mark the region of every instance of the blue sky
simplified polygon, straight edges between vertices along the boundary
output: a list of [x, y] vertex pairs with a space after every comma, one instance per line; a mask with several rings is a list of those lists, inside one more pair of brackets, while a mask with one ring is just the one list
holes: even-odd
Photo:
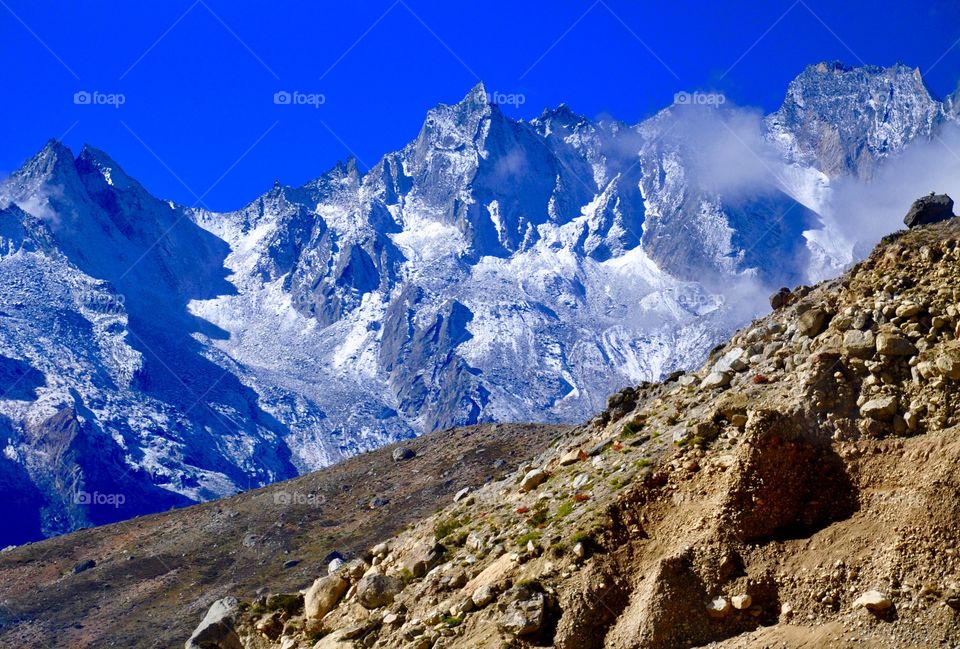
[[[52, 137], [61, 138], [76, 152], [86, 141], [106, 151], [157, 196], [220, 210], [239, 208], [277, 180], [287, 184], [304, 183], [353, 153], [365, 168], [415, 137], [426, 111], [438, 102], [455, 102], [482, 78], [490, 92], [524, 96], [523, 105], [505, 105], [506, 112], [525, 119], [563, 102], [587, 116], [609, 115], [634, 123], [670, 103], [676, 91], [721, 90], [736, 104], [776, 109], [788, 83], [806, 64], [824, 60], [889, 65], [897, 61], [921, 68], [929, 87], [940, 97], [954, 90], [960, 77], [960, 4], [952, 0], [845, 2], [806, 0], [747, 2], [584, 0], [452, 2], [417, 0], [369, 0], [362, 2], [171, 0], [141, 2], [0, 0], [0, 45], [4, 99], [0, 104], [0, 173], [13, 170]], [[297, 92], [299, 105], [274, 103], [278, 91]], [[94, 93], [90, 104], [75, 104], [75, 92]]]

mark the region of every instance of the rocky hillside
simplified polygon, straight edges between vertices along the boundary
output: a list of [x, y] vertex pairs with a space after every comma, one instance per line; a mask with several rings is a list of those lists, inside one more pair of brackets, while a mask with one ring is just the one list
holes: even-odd
[[957, 389], [960, 378], [960, 221], [953, 219], [889, 237], [868, 258], [839, 279], [774, 295], [775, 312], [738, 332], [698, 371], [627, 389], [611, 397], [606, 410], [506, 476], [459, 491], [442, 510], [395, 535], [384, 535], [353, 560], [334, 560], [302, 591], [284, 590], [265, 580], [260, 597], [220, 598], [203, 619], [186, 647], [272, 649], [555, 647], [559, 649], [802, 646], [930, 647], [960, 644], [960, 528], [960, 406]]
[[322, 471], [210, 503], [77, 532], [0, 552], [0, 648], [46, 647], [53, 649], [84, 649], [94, 647], [180, 647], [213, 599], [233, 594], [253, 599], [266, 582], [281, 590], [295, 590], [309, 585], [333, 556], [355, 557], [375, 542], [436, 511], [466, 484], [479, 484], [516, 469], [520, 461], [545, 449], [568, 428], [532, 425], [486, 425], [428, 434], [399, 446], [390, 446], [352, 458]]

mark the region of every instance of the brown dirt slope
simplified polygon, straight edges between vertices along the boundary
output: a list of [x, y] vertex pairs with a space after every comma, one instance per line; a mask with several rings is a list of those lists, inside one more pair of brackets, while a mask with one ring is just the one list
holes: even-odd
[[[230, 593], [253, 598], [264, 583], [285, 591], [308, 586], [318, 571], [325, 569], [327, 555], [335, 550], [348, 556], [432, 513], [464, 485], [476, 485], [516, 467], [519, 461], [543, 450], [565, 427], [500, 424], [437, 432], [400, 445], [416, 451], [415, 459], [393, 462], [391, 455], [396, 446], [387, 447], [306, 476], [214, 502], [66, 535], [0, 553], [0, 648], [180, 647], [212, 600]], [[96, 561], [96, 567], [74, 575], [75, 565], [88, 560]], [[285, 568], [285, 562], [299, 561], [297, 565]]]

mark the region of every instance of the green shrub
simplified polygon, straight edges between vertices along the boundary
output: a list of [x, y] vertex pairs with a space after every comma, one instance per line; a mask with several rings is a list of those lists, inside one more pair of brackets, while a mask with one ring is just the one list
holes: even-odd
[[441, 622], [449, 628], [453, 628], [458, 626], [464, 621], [461, 617], [449, 615], [443, 615], [441, 618]]
[[434, 535], [436, 541], [441, 541], [459, 528], [467, 524], [470, 520], [466, 517], [451, 517], [437, 522], [434, 527]]
[[529, 541], [533, 541], [535, 545], [541, 537], [541, 533], [537, 531], [534, 531], [521, 536], [517, 541], [518, 548], [525, 549]]
[[633, 436], [642, 430], [644, 426], [643, 419], [635, 418], [623, 425], [621, 432], [621, 436], [628, 437]]

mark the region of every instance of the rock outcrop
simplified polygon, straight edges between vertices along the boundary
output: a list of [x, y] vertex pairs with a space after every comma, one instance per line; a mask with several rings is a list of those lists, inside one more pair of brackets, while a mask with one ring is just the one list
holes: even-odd
[[904, 218], [904, 223], [910, 228], [926, 225], [946, 220], [954, 217], [953, 210], [954, 202], [952, 198], [945, 194], [936, 194], [931, 191], [931, 194], [916, 200]]

